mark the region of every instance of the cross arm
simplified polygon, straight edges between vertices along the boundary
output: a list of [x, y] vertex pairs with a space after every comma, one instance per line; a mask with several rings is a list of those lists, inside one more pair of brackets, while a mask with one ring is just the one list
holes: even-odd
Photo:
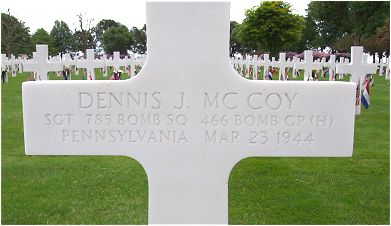
[[32, 72], [37, 70], [38, 68], [36, 64], [37, 63], [31, 62], [27, 62], [23, 64], [23, 70], [26, 72]]
[[364, 68], [365, 73], [368, 74], [375, 74], [377, 70], [377, 65], [375, 64], [366, 64]]
[[346, 73], [351, 74], [353, 70], [352, 71], [352, 66], [348, 64], [344, 65], [345, 64], [337, 64], [336, 67], [336, 73], [340, 74], [341, 73]]
[[106, 66], [106, 63], [103, 61], [96, 61], [95, 59], [94, 64], [94, 68], [102, 68]]
[[48, 71], [62, 71], [63, 69], [63, 64], [61, 63], [49, 63], [44, 67], [46, 67]]
[[[353, 145], [355, 83], [330, 82], [318, 83], [308, 86], [303, 82], [249, 81], [235, 75], [228, 76], [224, 87], [208, 86], [216, 82], [214, 76], [201, 83], [189, 81], [179, 89], [173, 89], [171, 83], [164, 80], [164, 77], [148, 77], [138, 76], [132, 79], [118, 82], [108, 81], [71, 81], [67, 83], [54, 81], [37, 83], [31, 82], [23, 83], [23, 115], [25, 134], [26, 155], [124, 155], [136, 158], [141, 152], [151, 152], [153, 156], [162, 155], [189, 155], [192, 149], [201, 155], [218, 153], [231, 159], [239, 159], [250, 156], [351, 156]], [[148, 80], [142, 83], [143, 78]]]
[[298, 69], [306, 69], [305, 64], [305, 62], [295, 62], [294, 65], [295, 68]]
[[[114, 126], [114, 115], [106, 109], [113, 106], [108, 106], [110, 93], [107, 89], [108, 81], [69, 81], [69, 84], [58, 81], [43, 81], [41, 82], [24, 82], [22, 86], [23, 108], [23, 119], [25, 135], [25, 151], [27, 155], [125, 155], [132, 156], [128, 146], [117, 139], [115, 144], [110, 139], [119, 127]], [[126, 130], [123, 130], [122, 137], [117, 138], [125, 139]], [[116, 104], [119, 101], [117, 95]], [[117, 148], [113, 149], [114, 144]], [[137, 93], [135, 97], [138, 98]]]
[[321, 69], [323, 68], [323, 63], [319, 63], [321, 62], [317, 63], [317, 62], [313, 64], [313, 68], [316, 69], [320, 70]]

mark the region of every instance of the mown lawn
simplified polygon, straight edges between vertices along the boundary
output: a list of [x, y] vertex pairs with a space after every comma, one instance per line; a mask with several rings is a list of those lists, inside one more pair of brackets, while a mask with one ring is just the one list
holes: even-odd
[[[376, 75], [375, 85], [371, 90], [371, 106], [369, 110], [363, 109], [362, 114], [356, 118], [354, 153], [352, 158], [251, 158], [241, 161], [232, 171], [229, 183], [229, 224], [390, 224], [389, 200], [389, 171], [390, 161], [389, 149], [389, 82]], [[106, 157], [24, 156], [21, 90], [21, 83], [27, 79], [28, 73], [23, 73], [9, 79], [9, 84], [2, 84], [1, 96], [2, 130], [2, 166], [2, 205], [1, 224], [147, 224], [148, 184], [146, 175], [142, 167], [134, 160], [124, 157]], [[104, 79], [101, 74], [97, 71], [96, 79]], [[50, 79], [63, 79], [51, 74]], [[73, 76], [72, 79], [80, 79], [80, 76]]]

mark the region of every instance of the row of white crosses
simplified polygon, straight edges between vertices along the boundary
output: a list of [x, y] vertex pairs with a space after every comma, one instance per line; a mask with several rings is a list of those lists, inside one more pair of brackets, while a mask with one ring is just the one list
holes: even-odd
[[[95, 59], [95, 54], [93, 49], [87, 49], [86, 54], [86, 58], [85, 60], [77, 61], [75, 65], [79, 68], [86, 68], [88, 76], [87, 77], [88, 80], [94, 80], [95, 78], [94, 68], [104, 68], [104, 69], [109, 66], [110, 66], [114, 68], [114, 70], [119, 70], [121, 66], [122, 67], [129, 67], [130, 71], [129, 76], [134, 78], [135, 74], [135, 69], [136, 65], [142, 66], [144, 62], [143, 60], [137, 60], [135, 59], [135, 55], [133, 54], [132, 53], [130, 57], [126, 57], [123, 59], [120, 58], [120, 52], [114, 52], [113, 54], [113, 58], [110, 60], [107, 59], [106, 55], [103, 55], [102, 59]], [[104, 70], [104, 76], [107, 76], [106, 70]]]
[[[247, 55], [245, 59], [236, 58], [232, 58], [231, 61], [235, 69], [244, 77], [249, 78], [250, 68], [253, 67], [253, 78], [254, 80], [258, 79], [257, 73], [259, 67], [264, 67], [264, 70], [268, 70], [269, 66], [271, 66], [275, 68], [279, 68], [279, 80], [287, 80], [287, 76], [285, 74], [285, 68], [293, 68], [293, 78], [297, 78], [296, 70], [304, 70], [304, 80], [306, 81], [310, 80], [311, 76], [312, 70], [323, 70], [323, 67], [327, 67], [329, 71], [329, 81], [335, 81], [338, 75], [338, 79], [342, 79], [345, 73], [343, 72], [336, 74], [336, 65], [349, 65], [349, 58], [340, 57], [339, 63], [336, 60], [336, 56], [331, 54], [329, 62], [327, 62], [324, 56], [321, 61], [320, 59], [313, 61], [313, 54], [311, 50], [304, 51], [304, 61], [300, 61], [295, 55], [291, 61], [291, 59], [286, 60], [286, 56], [285, 53], [280, 53], [279, 61], [275, 61], [274, 57], [272, 57], [272, 61], [269, 60], [269, 54], [264, 54], [262, 61], [257, 55], [251, 56]], [[380, 63], [371, 65], [376, 67], [380, 66], [380, 74], [384, 74], [384, 69], [386, 66], [386, 79], [389, 79], [389, 62], [387, 58], [386, 60]], [[362, 57], [363, 59], [363, 63], [367, 63], [368, 55], [363, 53]], [[244, 66], [246, 70], [242, 70]]]
[[[6, 54], [1, 54], [2, 66], [5, 70], [6, 69], [10, 68], [12, 64], [8, 58], [7, 56], [6, 58]], [[2, 78], [5, 83], [8, 83], [8, 77], [7, 72], [4, 76], [6, 77]]]
[[[235, 58], [232, 59], [232, 63], [236, 69], [239, 69], [239, 73], [243, 76], [247, 78], [249, 77], [250, 67], [251, 65], [253, 68], [253, 79], [256, 80], [257, 78], [257, 71], [258, 67], [264, 67], [264, 72], [268, 71], [270, 66], [275, 68], [279, 68], [279, 80], [287, 80], [287, 76], [285, 73], [285, 68], [293, 68], [293, 72], [300, 69], [304, 70], [304, 80], [308, 81], [311, 76], [311, 73], [313, 69], [321, 70], [323, 66], [322, 62], [313, 62], [313, 52], [309, 50], [304, 52], [304, 61], [300, 61], [296, 56], [291, 59], [286, 60], [286, 53], [280, 53], [279, 58], [277, 62], [273, 56], [271, 62], [268, 54], [263, 54], [263, 60], [261, 60], [255, 55], [251, 61], [251, 56], [247, 55], [245, 60], [242, 60]], [[243, 65], [245, 65], [246, 71], [243, 75], [242, 71]], [[331, 65], [335, 65], [335, 56], [334, 58], [334, 63], [330, 63]], [[296, 73], [294, 73], [294, 78], [296, 77]]]
[[2, 67], [8, 71], [11, 70], [12, 77], [16, 77], [16, 73], [19, 72], [23, 72], [23, 65], [26, 61], [26, 59], [24, 59], [21, 57], [15, 58], [15, 57], [12, 53], [10, 58], [7, 57], [6, 54], [2, 54], [1, 57], [2, 63]]
[[[377, 69], [377, 64], [368, 64], [368, 55], [363, 53], [363, 47], [355, 46], [351, 48], [351, 61], [349, 64], [349, 59], [341, 57], [339, 63], [336, 62], [335, 55], [331, 55], [327, 63], [323, 57], [322, 61], [318, 60], [314, 62], [312, 51], [309, 50], [304, 52], [304, 61], [285, 61], [286, 57], [284, 53], [280, 53], [279, 61], [275, 61], [273, 57], [271, 62], [269, 59], [269, 55], [265, 53], [263, 61], [259, 60], [257, 56], [254, 56], [250, 61], [250, 57], [246, 55], [246, 60], [242, 61], [246, 66], [246, 73], [245, 75], [248, 79], [248, 75], [250, 66], [254, 68], [253, 79], [257, 79], [256, 73], [259, 66], [263, 66], [267, 71], [269, 66], [279, 68], [279, 80], [286, 80], [285, 68], [293, 68], [294, 71], [300, 69], [304, 70], [304, 81], [308, 81], [311, 76], [312, 70], [322, 70], [323, 67], [329, 67], [329, 80], [334, 82], [336, 74], [340, 74], [340, 80], [344, 74], [351, 74], [350, 81], [356, 83], [358, 99], [356, 105], [356, 114], [359, 115], [361, 108], [361, 92], [363, 88], [361, 86], [367, 74], [375, 74]], [[233, 59], [234, 68], [242, 68], [241, 61], [237, 59]], [[389, 63], [386, 61], [387, 70], [386, 77], [389, 76]]]
[[[86, 69], [87, 73], [87, 80], [95, 80], [95, 74], [94, 72], [95, 68], [106, 68], [107, 66], [111, 66], [118, 70], [121, 66], [129, 66], [131, 69], [130, 77], [135, 76], [135, 69], [136, 65], [142, 66], [144, 63], [144, 57], [140, 60], [136, 60], [133, 54], [130, 58], [120, 59], [120, 55], [119, 52], [114, 52], [113, 60], [108, 60], [106, 56], [103, 57], [103, 59], [95, 59], [95, 53], [93, 49], [86, 49], [86, 58], [78, 60], [72, 58], [68, 52], [62, 60], [60, 56], [53, 57], [48, 61], [48, 45], [36, 45], [36, 52], [33, 52], [33, 59], [32, 59], [25, 63], [25, 67], [24, 71], [30, 72], [34, 72], [36, 80], [48, 80], [47, 73], [51, 71], [58, 72], [63, 70], [63, 67], [70, 68], [71, 66], [75, 66], [78, 68]], [[78, 70], [76, 70], [76, 74], [78, 74]]]

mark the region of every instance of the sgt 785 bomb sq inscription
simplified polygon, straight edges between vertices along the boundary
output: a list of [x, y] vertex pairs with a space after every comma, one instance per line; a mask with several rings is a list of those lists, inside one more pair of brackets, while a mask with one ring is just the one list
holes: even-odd
[[236, 163], [245, 158], [255, 156], [351, 156], [353, 147], [355, 85], [351, 83], [333, 82], [310, 83], [289, 81], [250, 81], [239, 76], [231, 67], [228, 56], [229, 30], [229, 3], [147, 3], [147, 38], [148, 55], [143, 69], [137, 76], [125, 81], [48, 81], [23, 83], [23, 109], [26, 155], [119, 155], [133, 157], [143, 166], [148, 176], [149, 198], [149, 223], [228, 223], [228, 180], [230, 172]]

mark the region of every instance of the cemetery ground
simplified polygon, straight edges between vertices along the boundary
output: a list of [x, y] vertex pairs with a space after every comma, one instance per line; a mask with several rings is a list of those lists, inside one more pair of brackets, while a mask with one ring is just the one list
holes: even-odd
[[[352, 158], [272, 158], [262, 157], [245, 159], [237, 164], [231, 174], [229, 182], [229, 224], [389, 224], [390, 209], [390, 186], [389, 101], [390, 82], [379, 76], [375, 76], [375, 84], [371, 89], [371, 107], [367, 110], [363, 109], [361, 115], [356, 117], [355, 126], [354, 149]], [[27, 80], [28, 73], [22, 73], [14, 77], [9, 77], [9, 84], [2, 84], [2, 132], [2, 188], [2, 224], [147, 224], [148, 204], [148, 186], [147, 177], [142, 167], [133, 159], [124, 157], [84, 156], [25, 156], [24, 151], [21, 89], [21, 83]], [[100, 73], [96, 70], [96, 79], [104, 79]], [[62, 79], [51, 73], [50, 79]], [[80, 79], [80, 76], [73, 75], [71, 79]]]

